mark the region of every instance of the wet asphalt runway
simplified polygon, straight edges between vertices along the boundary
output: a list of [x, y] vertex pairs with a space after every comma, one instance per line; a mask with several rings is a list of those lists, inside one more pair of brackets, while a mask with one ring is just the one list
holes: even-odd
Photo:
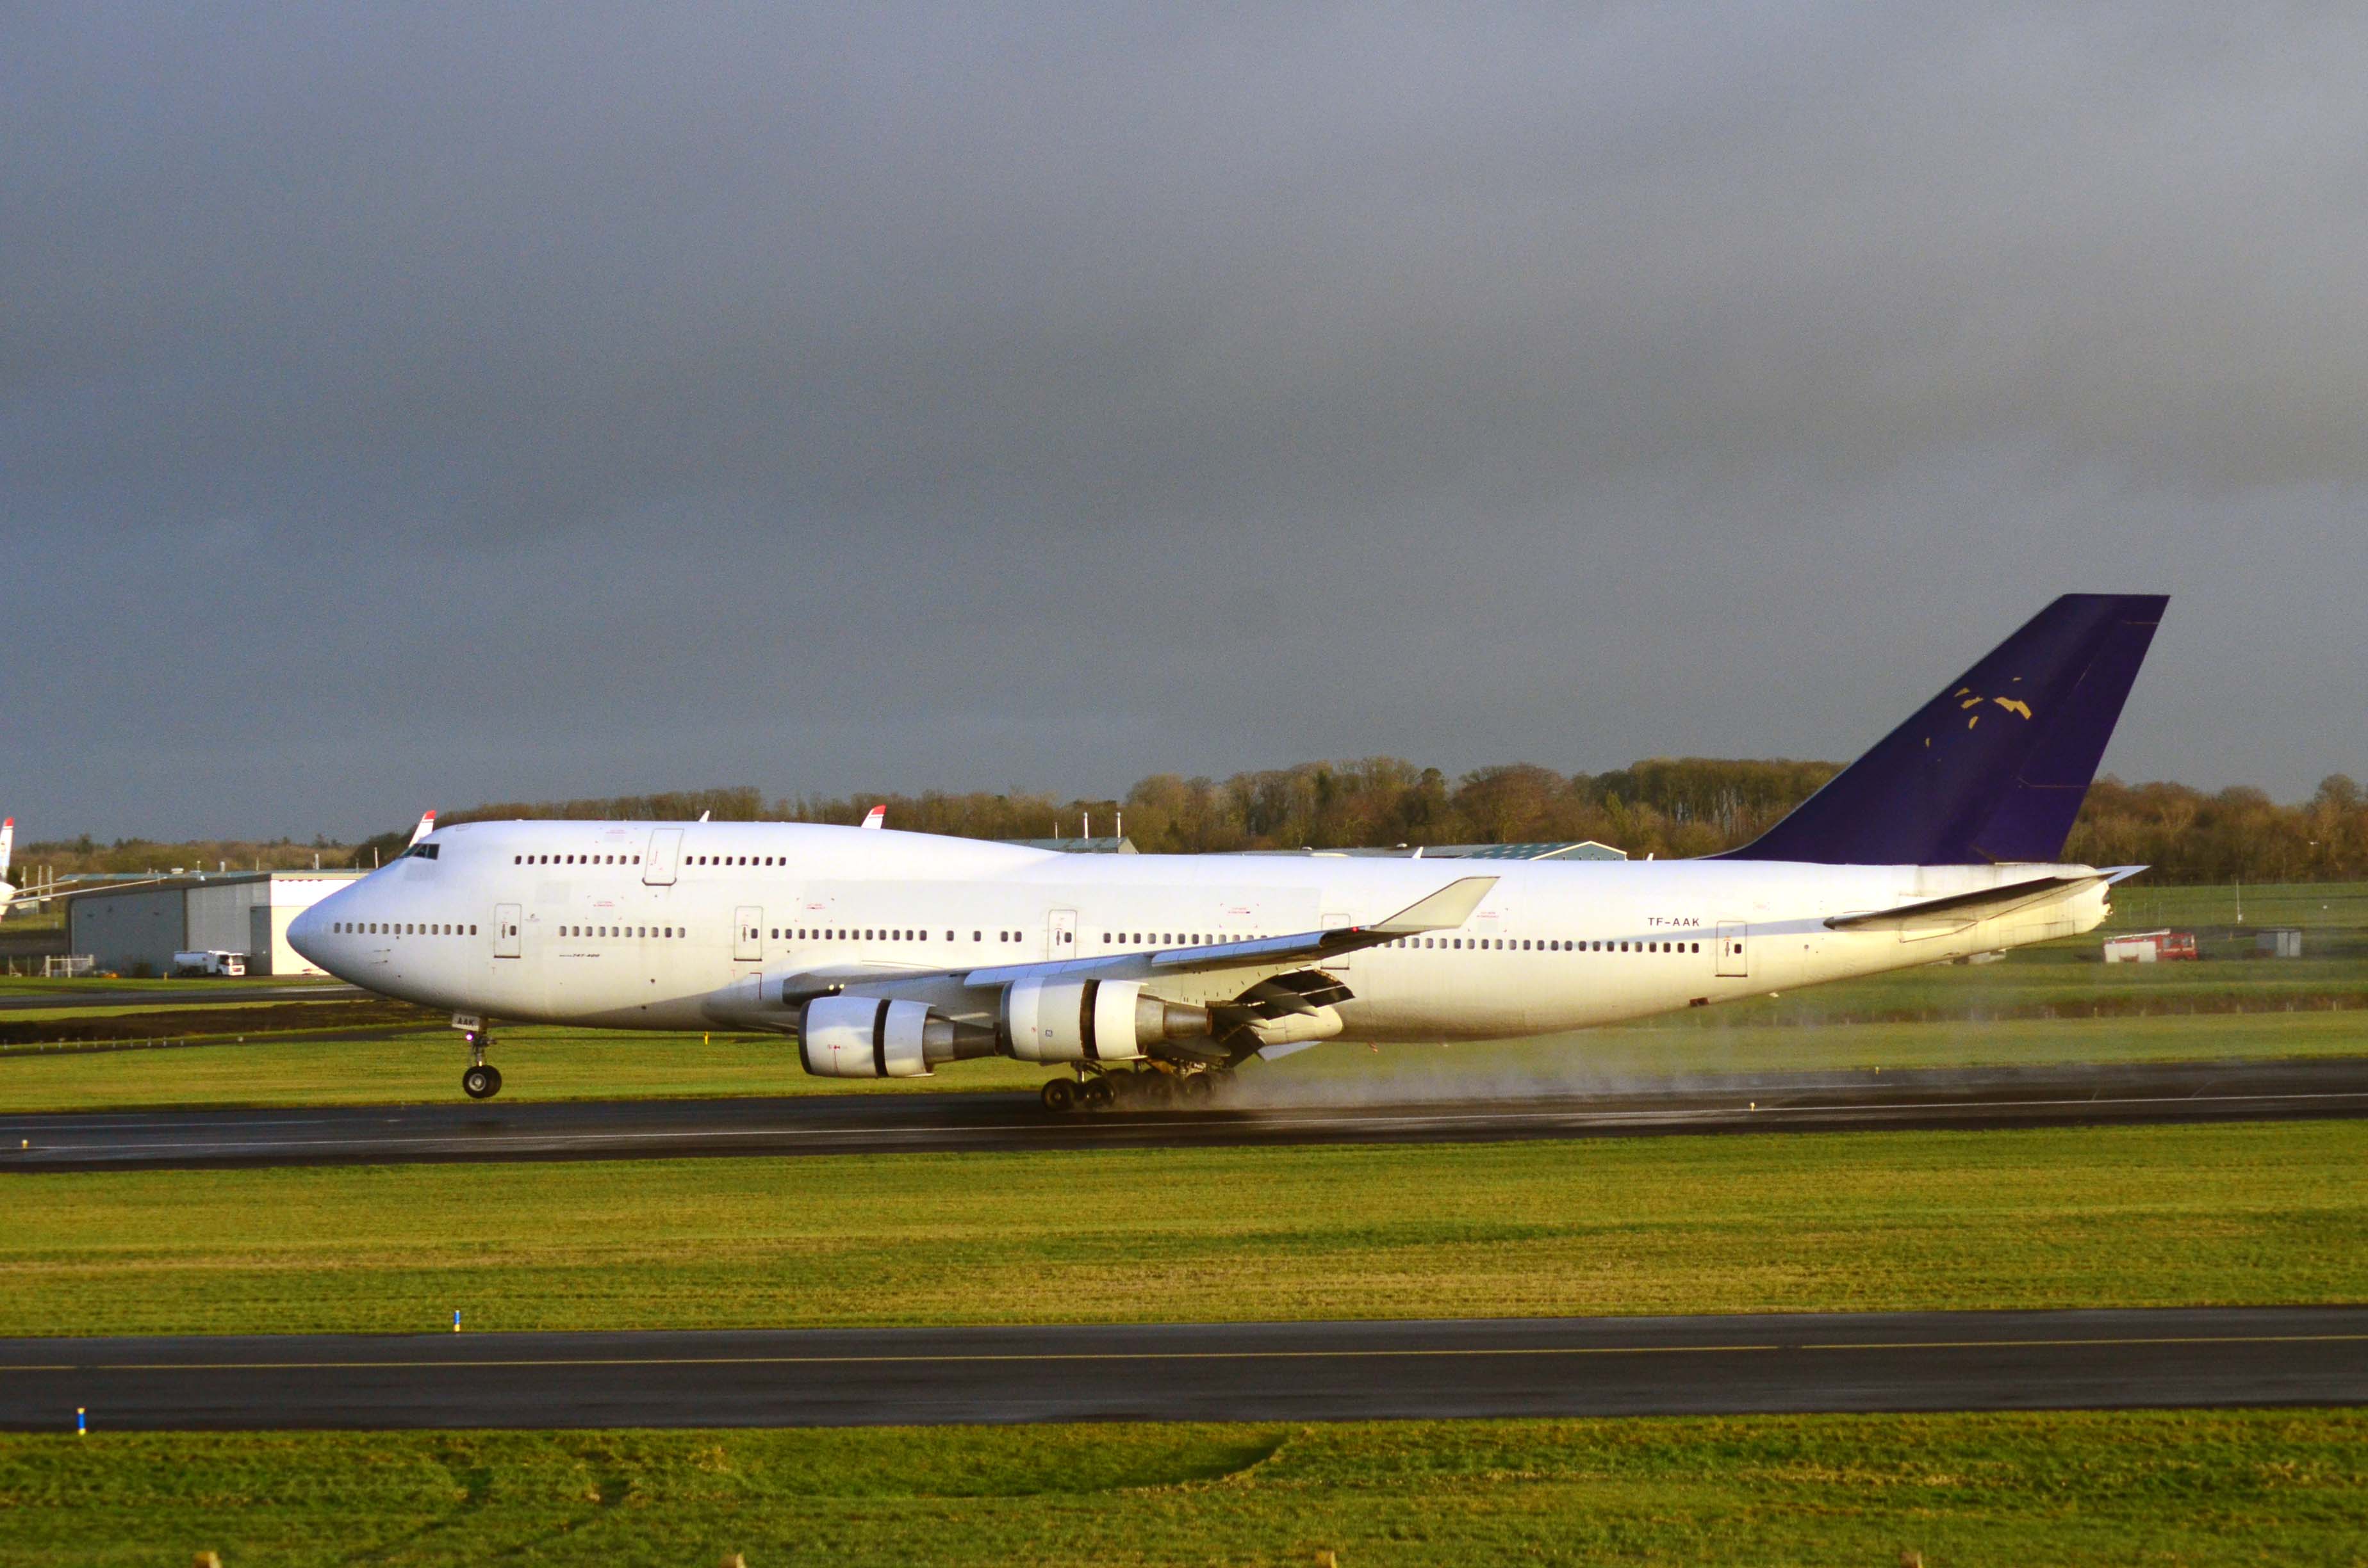
[[0, 1427], [61, 1430], [85, 1406], [94, 1430], [146, 1428], [808, 1426], [1126, 1420], [1304, 1420], [2368, 1403], [2368, 1308], [2171, 1308], [2129, 1311], [656, 1333], [0, 1340]]
[[0, 1115], [0, 1172], [446, 1161], [582, 1160], [724, 1155], [803, 1156], [882, 1153], [1490, 1141], [1775, 1131], [1928, 1129], [2353, 1117], [2368, 1114], [2368, 1058], [2326, 1060], [1812, 1074], [1702, 1079], [1645, 1090], [1416, 1103], [1223, 1105], [1209, 1109], [1051, 1115], [1030, 1095], [937, 1092], [818, 1095], [794, 1097], [522, 1103], [494, 1101], [417, 1106]]
[[190, 980], [166, 989], [108, 990], [78, 987], [66, 991], [14, 993], [0, 996], [0, 1012], [16, 1011], [142, 1007], [172, 1009], [215, 1005], [287, 1001], [346, 1001], [369, 997], [372, 994], [352, 985], [321, 983], [263, 985]]

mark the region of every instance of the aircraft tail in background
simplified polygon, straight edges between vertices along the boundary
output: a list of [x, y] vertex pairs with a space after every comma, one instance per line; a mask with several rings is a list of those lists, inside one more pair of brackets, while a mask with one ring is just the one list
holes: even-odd
[[2066, 595], [2056, 599], [1907, 721], [1755, 841], [1720, 858], [1829, 864], [1930, 865], [2057, 860], [2169, 599], [2157, 595]]

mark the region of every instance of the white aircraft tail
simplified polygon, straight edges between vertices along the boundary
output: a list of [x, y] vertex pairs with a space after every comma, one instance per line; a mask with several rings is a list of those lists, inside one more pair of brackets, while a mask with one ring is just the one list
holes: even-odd
[[415, 846], [434, 831], [436, 812], [433, 809], [424, 812], [416, 827], [407, 846]]
[[9, 817], [0, 822], [0, 882], [5, 882], [13, 854], [14, 817]]
[[866, 815], [860, 825], [863, 829], [878, 830], [882, 828], [884, 824], [885, 809], [884, 803], [874, 805]]

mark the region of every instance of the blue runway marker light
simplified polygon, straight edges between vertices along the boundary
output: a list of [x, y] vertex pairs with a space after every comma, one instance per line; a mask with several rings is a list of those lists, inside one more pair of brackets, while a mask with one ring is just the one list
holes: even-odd
[[86, 1435], [86, 1411], [85, 1407], [76, 1407], [76, 1428], [77, 1436]]
[[452, 1332], [457, 1333], [461, 1332], [461, 1310], [454, 1309], [452, 1316]]

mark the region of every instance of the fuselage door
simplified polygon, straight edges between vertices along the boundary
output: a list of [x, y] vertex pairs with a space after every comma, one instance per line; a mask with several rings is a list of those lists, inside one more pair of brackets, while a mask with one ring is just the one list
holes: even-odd
[[514, 903], [497, 904], [495, 911], [493, 952], [495, 957], [515, 959], [521, 955], [521, 905]]
[[1748, 926], [1741, 923], [1719, 923], [1715, 928], [1715, 975], [1719, 977], [1748, 978]]
[[[1343, 913], [1326, 913], [1321, 917], [1321, 928], [1327, 931], [1348, 929], [1353, 923], [1349, 915]], [[1321, 965], [1326, 971], [1340, 971], [1351, 969], [1352, 953], [1343, 952], [1325, 958]]]
[[1075, 910], [1053, 910], [1049, 915], [1046, 956], [1049, 960], [1059, 960], [1076, 957], [1076, 937], [1077, 915]]
[[682, 832], [677, 828], [660, 828], [652, 833], [643, 861], [643, 881], [652, 885], [671, 885], [675, 882]]
[[763, 910], [761, 906], [740, 906], [734, 910], [734, 957], [735, 961], [751, 962], [760, 961], [763, 956], [763, 938], [762, 932]]

